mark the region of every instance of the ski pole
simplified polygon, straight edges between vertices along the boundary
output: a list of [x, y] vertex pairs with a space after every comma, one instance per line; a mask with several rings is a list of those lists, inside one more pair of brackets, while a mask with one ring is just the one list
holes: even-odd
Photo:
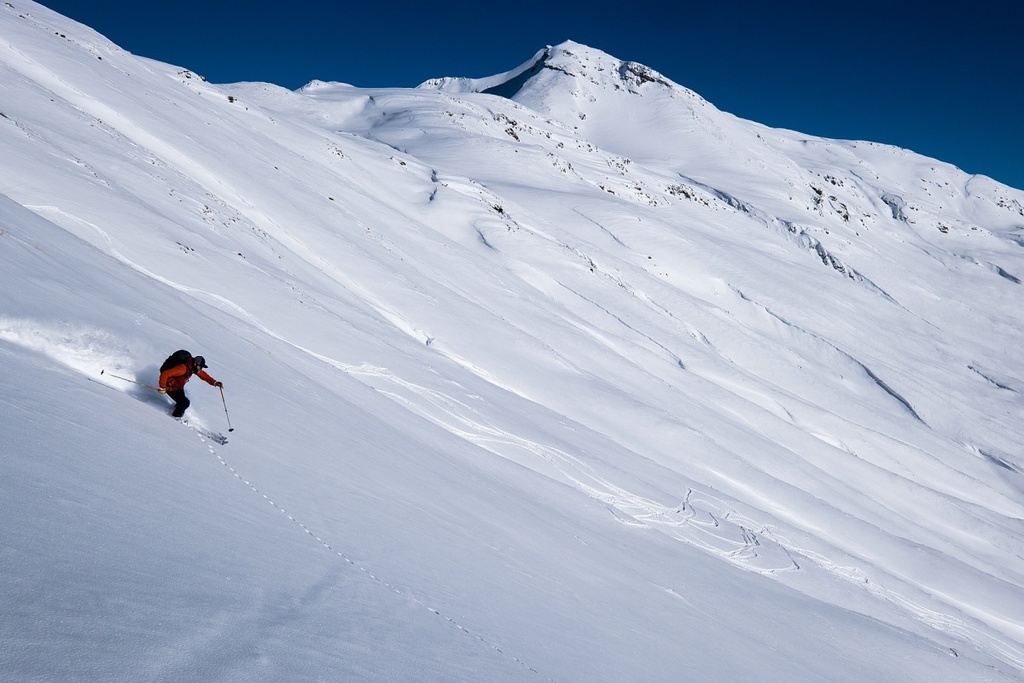
[[[116, 375], [112, 373], [109, 376], [131, 383], [137, 384], [144, 387], [156, 391], [160, 390], [156, 387], [140, 382]], [[105, 374], [105, 370], [101, 370], [101, 375]]]
[[228, 426], [228, 431], [231, 432], [233, 431], [233, 427], [231, 425], [230, 417], [226, 405], [226, 401], [224, 395], [223, 386], [219, 387], [221, 395]]

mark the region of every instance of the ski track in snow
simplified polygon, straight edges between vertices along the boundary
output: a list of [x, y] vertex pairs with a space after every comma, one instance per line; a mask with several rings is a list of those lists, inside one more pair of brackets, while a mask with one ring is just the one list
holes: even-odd
[[[107, 379], [96, 368], [129, 369], [126, 354], [112, 355], [108, 348], [117, 338], [99, 331], [72, 327], [54, 328], [32, 321], [0, 318], [0, 339], [44, 354], [92, 379], [117, 389], [128, 386], [120, 380]], [[197, 417], [191, 417], [188, 422], [179, 422], [181, 426], [191, 431], [217, 461], [238, 480], [299, 528], [313, 540], [379, 585], [426, 609], [460, 631], [538, 675], [538, 671], [483, 635], [468, 628], [459, 621], [395, 586], [366, 567], [354, 561], [334, 544], [321, 536], [263, 492], [228, 461], [218, 448], [225, 446], [203, 431], [207, 429]]]
[[336, 547], [338, 543], [326, 539], [313, 530], [302, 521], [291, 514], [288, 509], [260, 490], [256, 484], [245, 477], [217, 450], [207, 437], [198, 432], [194, 433], [206, 444], [211, 455], [240, 482], [280, 513], [312, 540], [378, 585], [427, 610], [464, 634], [473, 638], [481, 644], [510, 659], [533, 674], [541, 675], [537, 670], [521, 659], [481, 634], [466, 627], [458, 620], [433, 607], [411, 594], [390, 583], [365, 566], [353, 560], [341, 550]]

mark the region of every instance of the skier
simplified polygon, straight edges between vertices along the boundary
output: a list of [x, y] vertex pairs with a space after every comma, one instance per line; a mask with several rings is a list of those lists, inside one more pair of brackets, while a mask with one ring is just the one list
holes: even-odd
[[160, 369], [159, 386], [159, 393], [169, 395], [175, 402], [175, 406], [171, 416], [181, 418], [191, 403], [184, 393], [184, 386], [194, 374], [212, 386], [220, 388], [224, 384], [216, 380], [206, 373], [204, 368], [208, 367], [203, 356], [192, 356], [188, 351], [179, 350], [166, 359]]

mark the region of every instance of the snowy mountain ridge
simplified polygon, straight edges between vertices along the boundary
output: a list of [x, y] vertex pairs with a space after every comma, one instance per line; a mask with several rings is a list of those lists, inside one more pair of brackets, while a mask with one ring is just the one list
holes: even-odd
[[[941, 231], [979, 231], [977, 223], [1001, 225], [1020, 232], [1024, 208], [1017, 192], [981, 177], [970, 177], [949, 166], [891, 147], [869, 143], [826, 140], [760, 126], [720, 112], [702, 98], [643, 65], [621, 61], [571, 42], [541, 52], [533, 61], [494, 79], [436, 79], [421, 86], [456, 92], [503, 92], [510, 98], [540, 112], [558, 111], [557, 119], [574, 124], [572, 128], [603, 149], [622, 153], [625, 165], [636, 159], [680, 178], [680, 184], [668, 191], [685, 196], [703, 194], [727, 203], [779, 231], [790, 234], [821, 257], [822, 262], [844, 272], [842, 262], [811, 233], [820, 233], [822, 224], [855, 228], [849, 238], [860, 235], [858, 231], [888, 217]], [[786, 201], [764, 204], [764, 197], [742, 197], [736, 177], [752, 172], [755, 181], [766, 173], [788, 187]], [[878, 159], [893, 155], [911, 158], [910, 168], [895, 176], [879, 176]], [[743, 151], [749, 157], [744, 164], [729, 163], [720, 171], [714, 161], [734, 154], [740, 139], [752, 143]], [[630, 106], [628, 94], [657, 100], [652, 106], [633, 108], [627, 118], [617, 114]], [[827, 161], [795, 153], [794, 149], [823, 148]], [[589, 113], [584, 110], [599, 99], [626, 100], [626, 105], [594, 107]], [[927, 164], [925, 175], [953, 175], [956, 181], [912, 177]], [[968, 211], [949, 211], [962, 196], [973, 204]], [[919, 189], [927, 198], [911, 205], [904, 197]]]
[[[516, 69], [487, 79], [436, 79], [412, 89], [367, 89], [316, 81], [294, 93], [265, 83], [211, 84], [190, 70], [129, 55], [94, 32], [36, 4], [11, 0], [0, 7], [0, 392], [5, 440], [0, 495], [9, 532], [0, 544], [5, 608], [0, 621], [0, 672], [17, 680], [85, 679], [570, 680], [1017, 680], [1024, 673], [1022, 483], [1020, 279], [1024, 276], [1024, 193], [902, 149], [869, 143], [820, 139], [737, 119], [650, 69], [572, 42], [546, 48]], [[188, 385], [197, 424], [224, 429], [228, 404], [237, 429], [221, 447], [167, 419], [164, 397], [113, 375], [148, 384], [163, 357], [180, 346], [205, 354], [230, 403], [196, 381]]]

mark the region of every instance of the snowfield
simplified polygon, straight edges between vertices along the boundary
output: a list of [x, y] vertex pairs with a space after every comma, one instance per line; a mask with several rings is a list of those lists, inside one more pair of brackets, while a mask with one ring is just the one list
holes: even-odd
[[[487, 79], [437, 78], [413, 89], [367, 89], [316, 81], [295, 92], [263, 83], [211, 84], [190, 70], [130, 55], [91, 30], [28, 0], [9, 0], [0, 11], [0, 680], [843, 681], [1024, 681], [1024, 294], [1024, 192], [902, 149], [866, 142], [821, 139], [738, 119], [652, 70], [572, 42], [546, 48], [519, 67]], [[180, 347], [205, 356], [225, 395], [197, 380], [189, 383], [191, 429], [169, 418], [170, 401], [152, 390], [162, 359]]]

